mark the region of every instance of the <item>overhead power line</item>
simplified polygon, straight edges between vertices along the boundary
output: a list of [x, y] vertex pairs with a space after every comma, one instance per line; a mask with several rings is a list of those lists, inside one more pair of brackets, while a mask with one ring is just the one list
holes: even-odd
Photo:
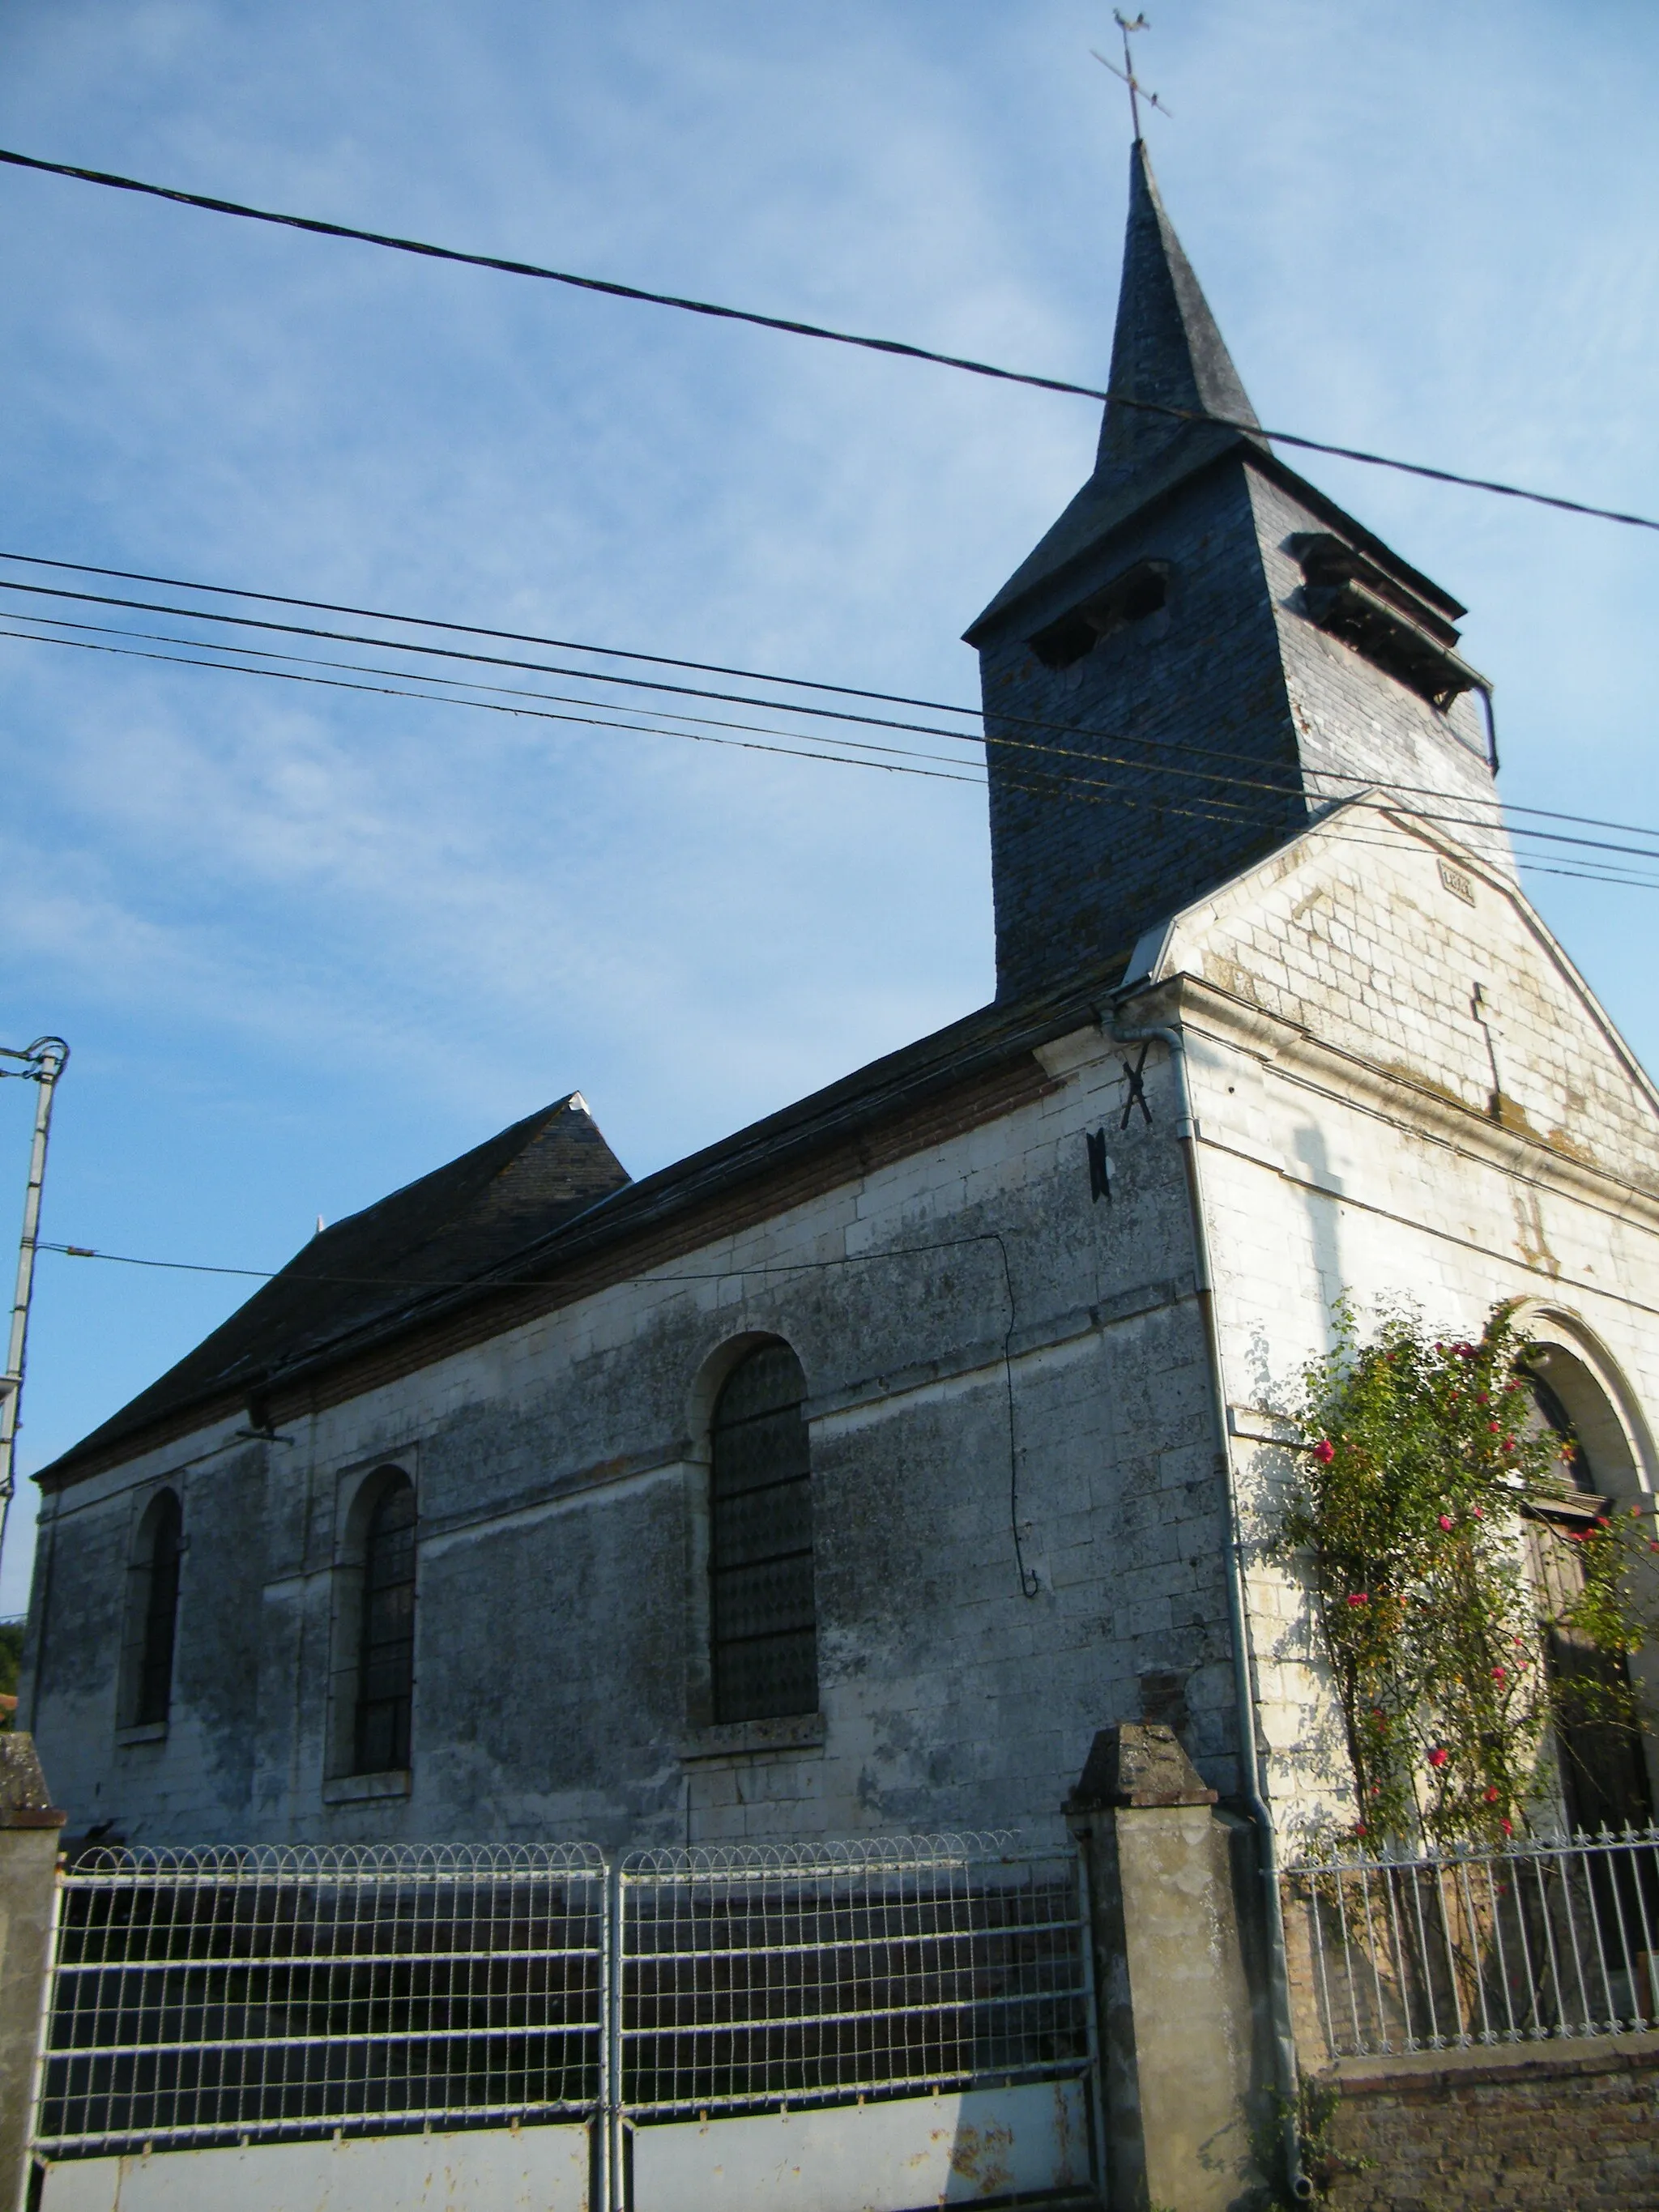
[[[522, 658], [276, 621], [273, 618], [174, 606], [124, 595], [24, 583], [0, 577], [0, 590], [222, 623], [235, 627], [406, 653], [429, 659], [558, 676], [592, 684], [760, 708], [863, 728], [873, 727], [959, 744], [980, 744], [981, 732], [960, 731], [848, 709], [756, 697], [700, 686], [528, 660]], [[1263, 764], [1253, 757], [1181, 741], [1158, 741], [1158, 756], [1145, 757], [1150, 741], [1096, 727], [1014, 715], [1004, 710], [998, 713], [999, 729], [985, 736], [982, 742], [995, 749], [1077, 762], [1087, 767], [1113, 766], [1172, 781], [1295, 795], [1299, 784], [1262, 774]], [[1499, 828], [1504, 814], [1528, 816], [1530, 821], [1509, 823], [1510, 834], [1589, 848], [1627, 852], [1640, 859], [1659, 859], [1644, 848], [1609, 846], [1605, 840], [1574, 836], [1565, 830], [1534, 828], [1532, 822], [1560, 822], [1655, 838], [1659, 830], [1550, 810], [1510, 805], [1493, 794], [1490, 800], [1438, 787], [1396, 784], [1389, 788], [1414, 799], [1438, 800], [1462, 810], [1451, 816], [1426, 817], [1453, 821], [1466, 828]], [[538, 639], [532, 634], [484, 629], [482, 626], [443, 623], [428, 617], [408, 617], [382, 611], [349, 609], [365, 618], [388, 624], [409, 622], [428, 630], [453, 629], [464, 635], [525, 642], [544, 642], [579, 653], [600, 652], [611, 659], [622, 658], [696, 672], [715, 672], [721, 665], [678, 661], [664, 655], [625, 653], [615, 647], [593, 648], [580, 641]], [[977, 711], [951, 703], [922, 700], [744, 669], [729, 671], [746, 681], [854, 698], [867, 702], [915, 706], [932, 713], [977, 717]], [[235, 596], [311, 611], [330, 610], [334, 604], [263, 592], [236, 592], [232, 587], [194, 586], [182, 580], [161, 579], [167, 587], [183, 591], [204, 590], [221, 597]], [[185, 639], [64, 623], [59, 617], [33, 617], [53, 628], [84, 628], [103, 635], [130, 635], [210, 651], [246, 653], [252, 649], [196, 639]], [[1133, 757], [1071, 744], [1064, 744], [1006, 734], [1009, 729], [1058, 733], [1068, 738], [1095, 738], [1109, 744], [1141, 747], [1141, 756]], [[99, 568], [87, 563], [58, 563], [39, 556], [0, 555], [0, 559], [19, 559], [34, 567], [67, 568], [76, 573], [135, 579], [142, 573]], [[343, 667], [354, 674], [393, 675], [407, 683], [410, 672], [364, 669], [356, 665], [318, 660], [307, 665]], [[568, 706], [602, 703], [558, 694], [514, 692]], [[1364, 787], [1375, 779], [1353, 772], [1324, 771], [1328, 779]], [[837, 741], [861, 750], [888, 750], [843, 734]], [[813, 731], [782, 732], [775, 730], [760, 733], [817, 741]], [[1182, 764], [1200, 760], [1227, 763], [1223, 770]], [[1493, 818], [1488, 822], [1468, 811], [1471, 806], [1491, 808]], [[756, 726], [720, 721], [716, 726], [754, 732]], [[457, 679], [427, 676], [424, 679], [452, 686]], [[470, 688], [501, 691], [502, 687], [475, 683]], [[690, 720], [704, 720], [678, 707], [674, 711]], [[654, 715], [665, 710], [647, 708], [641, 710]], [[1180, 759], [1158, 757], [1175, 752]]]
[[[938, 757], [872, 745], [869, 741], [842, 737], [837, 742], [863, 748], [856, 754], [833, 750], [835, 741], [807, 732], [802, 743], [788, 744], [758, 738], [723, 737], [663, 721], [652, 725], [408, 689], [407, 683], [377, 684], [140, 649], [0, 627], [0, 637], [302, 684], [468, 708], [495, 714], [652, 736], [673, 737], [746, 750], [984, 787], [984, 776], [912, 763]], [[1006, 787], [1037, 796], [1228, 825], [1255, 824], [1255, 817], [1242, 802], [1212, 795], [1188, 795], [1188, 804], [1135, 784], [1023, 763], [1001, 778]], [[1659, 878], [1643, 877], [1615, 862], [1587, 862], [1573, 868], [1523, 855], [1525, 866], [1536, 872], [1623, 887], [1659, 890]], [[1346, 844], [1395, 851], [1410, 849], [1412, 841], [1401, 835], [1372, 834], [1353, 826], [1332, 824], [1327, 832]], [[1463, 817], [1422, 816], [1426, 822], [1443, 821], [1467, 830], [1493, 827]], [[255, 654], [263, 659], [289, 659], [249, 648], [220, 647], [208, 649]], [[1659, 856], [1626, 848], [1607, 848], [1655, 860]], [[356, 665], [319, 661], [315, 666], [351, 668]], [[870, 757], [870, 754], [901, 751], [899, 758]], [[1278, 796], [1291, 795], [1277, 786], [1262, 786]], [[397, 675], [401, 672], [369, 670], [357, 673]], [[512, 695], [526, 699], [549, 696], [528, 692]], [[1077, 756], [1092, 766], [1097, 757]], [[1142, 763], [1123, 763], [1138, 772]]]
[[[747, 750], [857, 765], [893, 768], [902, 763], [945, 763], [943, 768], [906, 767], [905, 772], [983, 786], [983, 775], [955, 772], [959, 756], [945, 756], [838, 733], [834, 738], [812, 732], [786, 732], [767, 726], [688, 714], [685, 710], [637, 709], [656, 718], [649, 724], [620, 720], [610, 702], [516, 687], [489, 684], [471, 678], [446, 678], [424, 672], [419, 680], [444, 685], [446, 691], [484, 690], [496, 698], [532, 700], [560, 707], [603, 706], [605, 715], [537, 713], [535, 709], [494, 708], [491, 702], [443, 697], [408, 689], [410, 672], [320, 658], [280, 653], [272, 650], [36, 616], [31, 618], [60, 629], [234, 654], [241, 660], [251, 659], [339, 672], [341, 675], [388, 677], [399, 680], [392, 684], [354, 684], [324, 677], [289, 676], [287, 669], [250, 669], [234, 663], [200, 659], [191, 653], [151, 654], [120, 646], [94, 647], [88, 649], [238, 673], [283, 676], [292, 681], [308, 681], [336, 688], [426, 700], [430, 703], [492, 706], [493, 712], [533, 714], [539, 719], [647, 735], [672, 735]], [[1155, 796], [1133, 799], [1123, 794], [1136, 788], [1111, 779], [1079, 774], [1079, 769], [1120, 768], [1139, 776], [1151, 774], [1273, 796], [1295, 797], [1296, 787], [1258, 775], [1218, 775], [1215, 771], [1184, 769], [1172, 763], [1129, 759], [1120, 754], [992, 737], [984, 740], [988, 746], [1075, 762], [1080, 767], [1056, 769], [1029, 761], [1015, 764], [1035, 781], [1018, 787], [1050, 795], [1079, 795], [1085, 788], [1120, 793], [1121, 803], [1190, 813], [1194, 810]], [[1571, 846], [1659, 862], [1659, 850], [1521, 825], [1510, 833]], [[1183, 794], [1203, 801], [1197, 811], [1209, 819], [1246, 818], [1248, 804], [1211, 792]], [[1486, 831], [1502, 825], [1462, 813], [1440, 814], [1413, 809], [1425, 821]], [[28, 630], [0, 628], [0, 635], [36, 642], [76, 645], [82, 638], [42, 637]], [[857, 721], [896, 731], [928, 734], [921, 726], [859, 716]], [[672, 713], [675, 719], [701, 726], [692, 731], [665, 726]], [[930, 733], [958, 742], [979, 742], [945, 730]], [[885, 757], [858, 759], [830, 748], [838, 744], [858, 754]], [[789, 744], [747, 742], [751, 738], [797, 740]], [[742, 738], [708, 735], [711, 731], [743, 732]], [[1405, 786], [1417, 796], [1449, 796]]]
[[934, 365], [998, 381], [1128, 407], [1186, 422], [1206, 423], [1309, 451], [1634, 527], [1659, 532], [1659, 520], [1261, 426], [990, 363], [910, 343], [630, 285], [514, 259], [472, 252], [392, 234], [266, 209], [0, 149], [0, 163], [182, 204], [199, 210], [434, 259], [544, 281], [571, 288]]
[[[981, 720], [981, 707], [902, 695], [726, 664], [718, 664], [550, 635], [217, 584], [0, 550], [0, 561], [199, 593], [512, 643], [520, 643], [696, 673], [717, 675], [783, 688]], [[1659, 831], [1620, 822], [1492, 799], [1508, 813], [1659, 837]], [[1111, 734], [1036, 718], [1015, 716], [1002, 709], [998, 718], [1014, 726], [1079, 734]], [[1252, 757], [1182, 741], [1170, 748], [1192, 757], [1255, 764]], [[210, 609], [160, 609], [205, 620], [243, 620], [216, 616]], [[1449, 798], [1454, 795], [1431, 787], [1395, 786], [1422, 796]], [[120, 599], [112, 603], [147, 611], [149, 603]], [[794, 710], [786, 702], [746, 702]], [[590, 681], [605, 681], [600, 672], [581, 672]], [[1362, 778], [1327, 771], [1338, 780], [1364, 781]], [[301, 634], [325, 637], [337, 634], [309, 629]], [[980, 732], [963, 733], [966, 741], [979, 742]], [[700, 693], [694, 696], [726, 698], [730, 695]], [[919, 726], [884, 723], [884, 726], [912, 728]], [[394, 645], [397, 641], [374, 640], [376, 644]]]
[[[527, 1273], [508, 1277], [492, 1270], [456, 1278], [359, 1275], [299, 1272], [293, 1262], [280, 1269], [260, 1269], [120, 1255], [69, 1243], [40, 1243], [39, 1251], [137, 1267], [284, 1282], [289, 1285], [386, 1288], [419, 1291], [453, 1289], [492, 1289], [510, 1292], [533, 1291], [543, 1286], [539, 1279]], [[908, 1258], [963, 1244], [998, 1241], [995, 1231], [919, 1246], [856, 1253], [832, 1259], [737, 1266], [722, 1270], [696, 1272], [655, 1271], [647, 1275], [618, 1279], [623, 1284], [726, 1282], [740, 1276], [803, 1273], [867, 1264], [873, 1261]]]
[[0, 550], [0, 560], [197, 592], [447, 632], [674, 668], [929, 710], [976, 716], [979, 709], [827, 682], [592, 643], [443, 619], [159, 575]]
[[404, 685], [352, 682], [287, 670], [250, 667], [229, 662], [100, 644], [85, 640], [41, 636], [25, 630], [0, 628], [0, 635], [102, 653], [145, 659], [165, 665], [191, 666], [275, 680], [470, 708], [477, 711], [649, 735], [681, 737], [702, 742], [855, 766], [884, 768], [892, 772], [981, 785], [984, 780], [978, 775], [910, 765], [909, 762], [857, 758], [830, 750], [792, 749], [778, 743], [748, 742], [665, 726], [651, 726], [595, 716], [584, 716], [413, 690]]

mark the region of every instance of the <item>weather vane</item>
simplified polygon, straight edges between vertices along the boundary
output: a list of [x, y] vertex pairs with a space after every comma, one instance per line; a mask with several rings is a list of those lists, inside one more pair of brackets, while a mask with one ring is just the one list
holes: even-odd
[[1138, 143], [1141, 136], [1139, 102], [1141, 98], [1167, 118], [1171, 113], [1155, 94], [1141, 85], [1133, 70], [1129, 42], [1131, 33], [1150, 27], [1144, 11], [1131, 20], [1115, 8], [1113, 15], [1122, 35], [1123, 66], [1121, 70], [1097, 50], [1090, 49], [1095, 58], [1127, 86], [1129, 94], [1134, 139]]

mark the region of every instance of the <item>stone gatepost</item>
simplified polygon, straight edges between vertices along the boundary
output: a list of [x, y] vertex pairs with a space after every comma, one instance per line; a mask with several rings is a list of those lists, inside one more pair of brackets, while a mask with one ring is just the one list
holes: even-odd
[[0, 1735], [0, 2212], [19, 2204], [28, 2148], [33, 2082], [53, 1924], [59, 1833], [66, 1815], [51, 1806], [31, 1735], [9, 1732]]
[[1066, 1814], [1086, 1854], [1091, 1891], [1111, 2204], [1125, 2212], [1225, 2212], [1259, 2179], [1251, 2158], [1250, 2097], [1253, 2075], [1253, 2006], [1236, 1903], [1233, 1863], [1243, 1824], [1216, 1809], [1216, 1793], [1205, 1787], [1171, 1728], [1127, 1722], [1099, 1732]]

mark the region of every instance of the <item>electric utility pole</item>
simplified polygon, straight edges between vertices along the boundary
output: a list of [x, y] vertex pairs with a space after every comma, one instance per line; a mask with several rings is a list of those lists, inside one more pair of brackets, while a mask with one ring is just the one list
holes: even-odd
[[54, 1091], [70, 1054], [62, 1038], [44, 1036], [22, 1050], [0, 1047], [0, 1059], [21, 1063], [15, 1067], [0, 1067], [0, 1079], [9, 1077], [36, 1083], [38, 1094], [26, 1192], [15, 1296], [4, 1370], [0, 1375], [0, 1559], [3, 1556], [5, 1528], [15, 1487], [14, 1449], [24, 1368], [41, 1198]]

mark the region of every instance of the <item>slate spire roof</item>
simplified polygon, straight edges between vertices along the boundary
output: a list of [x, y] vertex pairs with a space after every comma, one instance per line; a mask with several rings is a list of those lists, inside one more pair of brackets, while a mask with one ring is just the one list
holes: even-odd
[[[1394, 788], [1406, 806], [1437, 790], [1490, 806], [1493, 767], [1490, 726], [1473, 696], [1486, 682], [1455, 653], [1462, 607], [1273, 453], [1161, 200], [1144, 143], [1132, 149], [1127, 228], [1109, 389], [1093, 469], [1080, 490], [966, 634], [981, 654], [1000, 998], [1014, 1000], [1154, 923], [1290, 837], [1356, 785]], [[1499, 832], [1488, 855], [1501, 868], [1512, 865]]]
[[1216, 423], [1194, 422], [1107, 402], [1093, 475], [965, 635], [971, 644], [994, 617], [1085, 552], [1103, 534], [1182, 478], [1236, 446], [1269, 453], [1252, 404], [1160, 197], [1144, 141], [1132, 148], [1128, 210], [1109, 392], [1219, 418]]
[[[1259, 427], [1258, 421], [1201, 289], [1164, 210], [1144, 143], [1137, 140], [1132, 150], [1129, 209], [1109, 388], [1111, 392]], [[1094, 474], [1098, 489], [1116, 488], [1165, 451], [1186, 428], [1176, 418], [1108, 402]]]

